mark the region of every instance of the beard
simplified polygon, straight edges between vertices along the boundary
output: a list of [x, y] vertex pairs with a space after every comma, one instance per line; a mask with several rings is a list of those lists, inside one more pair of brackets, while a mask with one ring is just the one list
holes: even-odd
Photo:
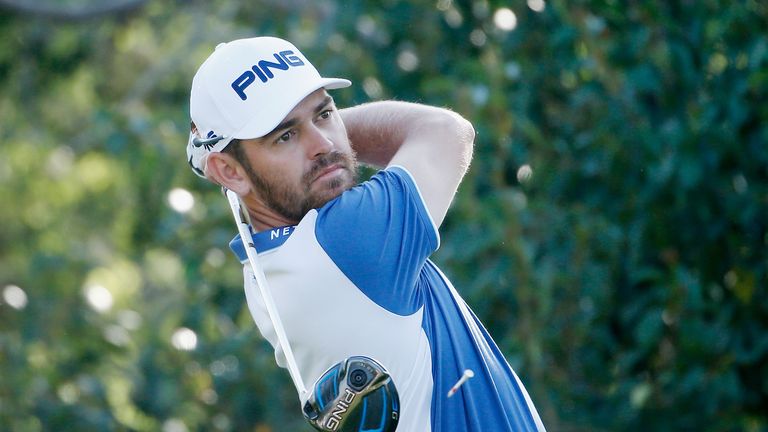
[[[293, 221], [300, 221], [310, 210], [319, 208], [356, 184], [358, 175], [357, 170], [358, 165], [355, 152], [345, 153], [336, 151], [322, 155], [316, 159], [311, 169], [303, 175], [298, 185], [291, 185], [282, 180], [277, 176], [267, 176], [257, 172], [247, 163], [242, 165], [250, 179], [262, 197], [266, 205], [282, 216]], [[312, 190], [314, 180], [321, 171], [334, 164], [338, 164], [344, 170], [341, 174], [329, 180], [315, 182], [316, 191]]]

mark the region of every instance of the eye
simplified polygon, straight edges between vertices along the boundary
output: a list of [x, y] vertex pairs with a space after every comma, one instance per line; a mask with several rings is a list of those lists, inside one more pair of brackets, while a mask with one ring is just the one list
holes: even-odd
[[318, 117], [323, 120], [329, 119], [330, 118], [332, 114], [332, 110], [328, 109], [320, 113]]
[[277, 143], [284, 143], [289, 141], [295, 134], [294, 130], [289, 130], [284, 133], [278, 137], [275, 141]]

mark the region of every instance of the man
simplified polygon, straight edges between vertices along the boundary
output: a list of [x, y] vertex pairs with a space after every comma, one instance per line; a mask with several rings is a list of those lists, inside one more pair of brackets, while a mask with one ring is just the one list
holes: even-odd
[[[246, 206], [256, 233], [254, 241], [303, 381], [313, 383], [328, 367], [352, 355], [373, 357], [388, 369], [400, 395], [401, 413], [398, 431], [495, 431], [544, 429], [528, 394], [489, 335], [441, 271], [428, 258], [439, 246], [438, 230], [471, 159], [474, 134], [471, 124], [450, 110], [401, 102], [377, 102], [339, 110], [326, 90], [349, 86], [348, 80], [323, 78], [295, 46], [279, 38], [263, 37], [222, 43], [198, 70], [192, 84], [190, 107], [193, 128], [188, 147], [189, 163], [198, 174], [238, 194]], [[246, 299], [257, 326], [275, 348], [278, 363], [285, 368], [285, 358], [254, 282], [251, 267], [244, 265]], [[356, 184], [357, 161], [384, 169], [362, 184]], [[445, 395], [468, 368], [475, 375], [450, 398]], [[237, 237], [233, 245], [243, 263], [248, 263]]]

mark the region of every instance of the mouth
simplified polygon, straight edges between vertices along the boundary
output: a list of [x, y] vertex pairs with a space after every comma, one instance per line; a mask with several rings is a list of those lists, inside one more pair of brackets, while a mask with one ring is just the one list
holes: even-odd
[[345, 168], [340, 164], [332, 164], [327, 167], [321, 170], [317, 175], [312, 181], [312, 183], [323, 180], [328, 179], [340, 173]]

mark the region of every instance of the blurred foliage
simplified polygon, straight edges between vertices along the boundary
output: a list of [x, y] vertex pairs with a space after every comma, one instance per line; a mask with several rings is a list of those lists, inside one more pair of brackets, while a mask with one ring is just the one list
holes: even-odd
[[385, 97], [448, 106], [472, 120], [478, 132], [475, 160], [442, 230], [442, 247], [436, 258], [487, 326], [527, 386], [550, 431], [653, 430], [768, 431], [768, 51], [768, 6], [759, 0], [646, 2], [535, 0], [524, 2], [438, 0], [337, 2], [328, 0], [194, 1], [1, 0], [0, 15], [0, 281], [0, 429], [12, 431], [305, 430], [287, 373], [275, 367], [272, 351], [260, 337], [245, 308], [239, 265], [226, 248], [234, 229], [219, 190], [195, 177], [185, 163], [189, 86], [195, 70], [219, 41], [271, 33], [293, 40], [324, 74], [352, 78], [354, 87], [333, 93], [340, 107]]

